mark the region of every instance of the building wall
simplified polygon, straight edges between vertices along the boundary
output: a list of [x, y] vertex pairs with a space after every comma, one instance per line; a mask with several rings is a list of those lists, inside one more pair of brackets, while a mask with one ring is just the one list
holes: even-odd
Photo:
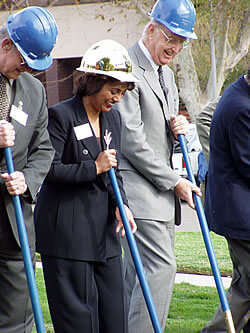
[[46, 90], [47, 96], [47, 102], [49, 107], [59, 102], [60, 101], [65, 100], [72, 97], [74, 92], [74, 82], [76, 78], [80, 73], [75, 70], [80, 65], [81, 59], [80, 57], [78, 58], [54, 59], [53, 64], [48, 70], [41, 72], [36, 72], [35, 76], [44, 84]]
[[[142, 17], [135, 10], [123, 8], [105, 1], [78, 1], [60, 0], [57, 6], [48, 7], [50, 11], [54, 16], [58, 26], [58, 39], [52, 54], [54, 61], [52, 66], [43, 74], [36, 73], [35, 75], [44, 83], [47, 92], [48, 100], [48, 105], [50, 106], [64, 99], [71, 97], [74, 83], [73, 80], [73, 72], [75, 68], [79, 66], [81, 58], [86, 50], [94, 43], [103, 39], [113, 39], [122, 44], [127, 48], [133, 45], [141, 36], [145, 21], [141, 23]], [[52, 1], [46, 0], [29, 0], [29, 5], [36, 5], [45, 6]], [[5, 24], [7, 18], [11, 11], [0, 11], [0, 25]], [[73, 2], [81, 3], [78, 5], [66, 5]], [[12, 2], [13, 7], [17, 1]]]

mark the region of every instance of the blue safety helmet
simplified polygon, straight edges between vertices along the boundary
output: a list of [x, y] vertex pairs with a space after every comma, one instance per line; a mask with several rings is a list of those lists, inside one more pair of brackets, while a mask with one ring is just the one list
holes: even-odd
[[9, 35], [12, 41], [22, 55], [24, 59], [29, 67], [38, 70], [43, 70], [49, 68], [53, 62], [51, 52], [56, 43], [58, 32], [57, 26], [54, 18], [50, 12], [46, 9], [40, 7], [32, 6], [24, 9], [14, 14], [10, 15], [7, 19], [6, 27]]
[[173, 33], [185, 38], [194, 39], [198, 39], [194, 31], [194, 25], [196, 17], [196, 13], [193, 4], [188, 0], [158, 0], [155, 4], [153, 8], [149, 13], [150, 16], [165, 26]]

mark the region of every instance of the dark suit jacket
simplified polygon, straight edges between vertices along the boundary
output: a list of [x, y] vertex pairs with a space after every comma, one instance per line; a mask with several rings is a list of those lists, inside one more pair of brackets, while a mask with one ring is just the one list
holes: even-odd
[[[22, 109], [28, 116], [27, 124], [24, 126], [12, 118], [10, 120], [15, 130], [15, 143], [12, 149], [12, 153], [15, 171], [23, 171], [29, 192], [29, 197], [25, 199], [21, 196], [21, 200], [24, 219], [30, 246], [35, 245], [35, 234], [32, 207], [32, 203], [35, 199], [38, 191], [50, 167], [54, 155], [54, 151], [51, 144], [47, 130], [48, 111], [47, 110], [45, 90], [41, 82], [28, 73], [22, 73], [13, 83], [14, 94], [13, 99], [11, 104], [17, 107], [22, 105]], [[20, 246], [12, 197], [8, 193], [3, 179], [0, 177], [0, 184], [3, 196], [3, 200], [14, 235]], [[7, 172], [7, 168], [3, 153], [3, 149], [0, 149], [0, 173]]]
[[243, 76], [239, 80], [230, 85], [225, 91], [220, 99], [213, 116], [210, 131], [210, 155], [207, 186], [206, 193], [205, 210], [210, 230], [227, 237], [244, 240], [250, 240], [250, 118], [249, 95], [249, 87]]
[[[107, 258], [121, 253], [119, 238], [115, 233], [116, 226], [114, 212], [116, 205], [115, 197], [107, 173], [96, 176], [95, 160], [101, 151], [93, 131], [90, 137], [78, 140], [74, 131], [74, 127], [89, 123], [86, 112], [81, 100], [77, 95], [72, 98], [60, 103], [49, 109], [49, 131], [53, 147], [56, 151], [54, 160], [45, 182], [40, 192], [35, 210], [35, 219], [37, 239], [37, 251], [45, 255], [89, 261], [103, 261]], [[121, 126], [119, 113], [115, 111], [101, 112], [101, 141], [103, 149], [106, 149], [104, 134], [106, 130], [112, 133], [112, 139], [110, 147], [119, 151], [120, 147], [120, 132]], [[118, 170], [115, 171], [124, 202], [126, 202], [125, 194], [122, 188], [122, 181]]]

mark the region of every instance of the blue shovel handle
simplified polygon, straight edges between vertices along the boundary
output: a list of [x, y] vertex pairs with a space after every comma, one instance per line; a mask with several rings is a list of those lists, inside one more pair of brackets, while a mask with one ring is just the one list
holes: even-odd
[[[231, 313], [228, 302], [222, 282], [221, 275], [217, 263], [209, 231], [207, 222], [206, 218], [202, 204], [201, 199], [196, 193], [193, 193], [194, 200], [197, 213], [205, 244], [212, 271], [214, 276], [215, 281], [222, 308], [224, 313], [225, 319], [229, 332], [230, 333], [235, 333], [235, 330], [233, 322]], [[178, 138], [183, 155], [186, 167], [189, 180], [196, 185], [196, 182], [193, 173], [190, 161], [188, 154], [187, 147], [184, 135], [178, 135]]]
[[[15, 195], [16, 196], [12, 196], [18, 230], [21, 247], [24, 264], [29, 291], [31, 299], [32, 306], [37, 330], [38, 333], [45, 333], [45, 331], [41, 309], [39, 301], [38, 293], [36, 285], [35, 276], [32, 263], [29, 247], [27, 235], [25, 227], [23, 215], [19, 196]], [[8, 147], [4, 149], [5, 158], [7, 166], [8, 172], [10, 174], [14, 172], [14, 168], [11, 150], [12, 149]]]
[[151, 293], [145, 276], [143, 267], [134, 236], [131, 230], [130, 224], [127, 217], [120, 191], [117, 181], [115, 173], [112, 167], [108, 172], [109, 176], [115, 195], [117, 203], [119, 209], [123, 224], [126, 234], [126, 236], [130, 250], [136, 270], [142, 290], [146, 303], [152, 323], [155, 333], [162, 333], [161, 325], [160, 324], [156, 311], [153, 301]]

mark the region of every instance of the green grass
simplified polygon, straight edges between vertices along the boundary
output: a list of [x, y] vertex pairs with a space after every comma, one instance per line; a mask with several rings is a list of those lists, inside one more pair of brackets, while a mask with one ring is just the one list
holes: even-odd
[[219, 301], [217, 293], [216, 288], [210, 287], [204, 287], [192, 286], [187, 283], [182, 283], [180, 284], [175, 284], [167, 323], [165, 330], [165, 332], [178, 333], [198, 333], [203, 327], [212, 317], [218, 305]]
[[[175, 284], [170, 310], [165, 332], [170, 333], [198, 333], [202, 328], [212, 317], [219, 303], [219, 300], [216, 288], [210, 287], [200, 287], [191, 285], [187, 283]], [[178, 272], [202, 274], [207, 274], [211, 275], [211, 270], [203, 239], [202, 234], [198, 232], [177, 232], [175, 235], [175, 253], [177, 262]], [[215, 234], [211, 233], [211, 238], [221, 275], [227, 276], [231, 275], [232, 267], [228, 251], [227, 244], [224, 238]], [[54, 332], [49, 312], [43, 276], [42, 269], [36, 269], [36, 279], [46, 332], [50, 333]], [[38, 261], [41, 256], [37, 255]], [[36, 333], [35, 327], [32, 332]]]
[[[37, 268], [36, 271], [36, 281], [39, 297], [41, 308], [43, 316], [44, 323], [46, 331], [46, 333], [52, 333], [54, 332], [53, 327], [51, 320], [50, 314], [48, 306], [47, 298], [44, 281], [43, 270], [39, 268]], [[32, 331], [32, 333], [34, 332], [35, 333], [36, 331], [35, 327]]]
[[[205, 245], [202, 234], [199, 232], [176, 232], [175, 235], [175, 253], [177, 264], [177, 272], [190, 273], [212, 275], [211, 269]], [[213, 233], [210, 233], [212, 243], [217, 261], [220, 272], [222, 276], [231, 276], [232, 272], [232, 265], [228, 250], [227, 243], [224, 237], [217, 235]]]

